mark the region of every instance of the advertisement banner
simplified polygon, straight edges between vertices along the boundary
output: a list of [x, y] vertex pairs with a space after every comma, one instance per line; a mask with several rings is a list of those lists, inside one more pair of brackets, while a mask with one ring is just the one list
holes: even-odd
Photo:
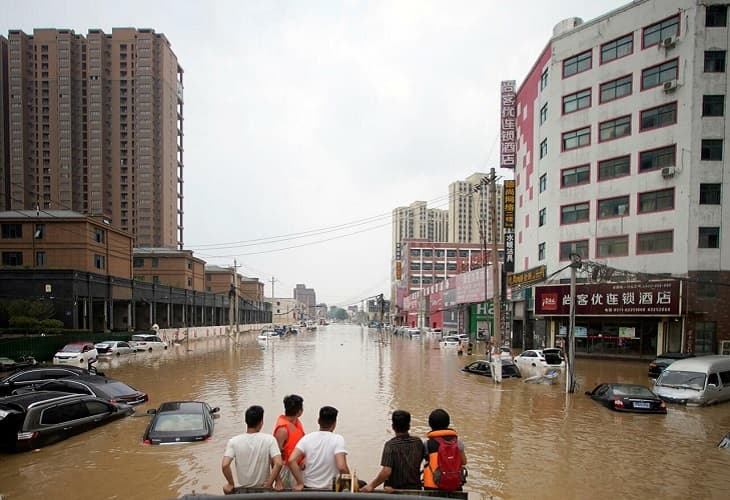
[[500, 144], [500, 164], [501, 168], [510, 169], [514, 169], [516, 165], [517, 133], [516, 126], [516, 80], [501, 81], [501, 89]]

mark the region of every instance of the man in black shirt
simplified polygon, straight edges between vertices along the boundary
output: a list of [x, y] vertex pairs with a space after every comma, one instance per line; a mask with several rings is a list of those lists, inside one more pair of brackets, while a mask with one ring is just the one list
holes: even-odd
[[386, 442], [383, 449], [381, 461], [381, 469], [375, 478], [359, 490], [363, 492], [370, 492], [384, 482], [384, 488], [386, 492], [396, 489], [421, 489], [420, 474], [425, 452], [422, 439], [409, 435], [411, 416], [409, 412], [401, 410], [395, 410], [392, 416], [392, 428], [396, 435]]

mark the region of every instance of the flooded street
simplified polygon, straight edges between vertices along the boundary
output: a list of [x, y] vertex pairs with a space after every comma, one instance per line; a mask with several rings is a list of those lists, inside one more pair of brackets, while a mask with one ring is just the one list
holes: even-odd
[[[203, 340], [157, 353], [143, 353], [98, 364], [101, 371], [150, 394], [150, 403], [137, 408], [137, 415], [37, 451], [14, 455], [0, 455], [0, 493], [7, 499], [44, 498], [58, 500], [104, 498], [162, 499], [193, 492], [221, 494], [224, 481], [219, 463], [227, 439], [245, 430], [242, 417], [248, 405], [261, 404], [266, 410], [264, 431], [271, 432], [285, 394], [294, 393], [304, 396], [304, 430], [315, 431], [318, 408], [330, 404], [340, 409], [336, 432], [343, 435], [349, 450], [348, 463], [361, 479], [368, 481], [378, 472], [382, 445], [390, 436], [390, 411], [405, 408], [413, 414], [412, 434], [425, 436], [429, 411], [440, 406], [450, 411], [452, 423], [467, 447], [470, 499], [657, 498], [727, 498], [730, 453], [715, 446], [730, 429], [730, 404], [706, 408], [669, 407], [667, 416], [613, 413], [582, 394], [604, 380], [648, 384], [645, 362], [577, 360], [578, 391], [566, 397], [563, 385], [531, 385], [511, 378], [496, 387], [489, 378], [463, 373], [459, 369], [479, 356], [457, 356], [455, 350], [439, 350], [437, 340], [426, 337], [419, 340], [388, 336], [380, 343], [374, 331], [351, 325], [331, 325], [295, 336], [270, 342], [263, 348], [251, 333], [243, 335], [239, 349], [224, 339]], [[140, 440], [149, 419], [143, 412], [166, 400], [202, 400], [221, 408], [213, 439], [207, 443], [178, 446], [144, 446]]]

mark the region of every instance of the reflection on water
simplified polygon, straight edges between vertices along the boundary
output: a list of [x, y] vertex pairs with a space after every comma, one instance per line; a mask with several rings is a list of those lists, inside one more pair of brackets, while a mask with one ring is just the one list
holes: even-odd
[[[207, 339], [163, 351], [101, 361], [98, 369], [150, 394], [151, 401], [134, 416], [30, 454], [0, 455], [0, 493], [12, 498], [90, 499], [95, 498], [166, 498], [191, 492], [220, 494], [223, 482], [219, 462], [227, 439], [245, 430], [242, 414], [251, 403], [265, 407], [265, 431], [271, 431], [285, 394], [296, 393], [304, 396], [304, 430], [315, 430], [318, 407], [329, 403], [340, 410], [337, 432], [344, 435], [349, 452], [348, 461], [359, 477], [369, 481], [378, 471], [382, 443], [391, 436], [389, 417], [393, 409], [404, 408], [413, 414], [412, 433], [423, 436], [427, 430], [427, 416], [436, 406], [447, 409], [467, 448], [469, 477], [466, 487], [473, 498], [665, 498], [725, 498], [730, 454], [715, 445], [730, 428], [730, 404], [707, 408], [670, 407], [667, 416], [613, 413], [582, 394], [602, 381], [648, 383], [645, 363], [610, 362], [578, 359], [577, 366], [578, 393], [565, 396], [563, 381], [553, 385], [526, 385], [519, 379], [507, 379], [497, 386], [488, 378], [461, 372], [460, 368], [478, 356], [457, 356], [454, 350], [440, 350], [435, 339], [378, 338], [374, 332], [355, 326], [330, 325], [315, 332], [304, 332], [292, 337], [259, 342], [253, 333], [244, 337], [239, 348], [224, 339]], [[141, 437], [148, 420], [145, 409], [176, 399], [203, 400], [222, 409], [212, 441], [202, 444], [160, 447], [142, 446]], [[76, 480], [83, 469], [84, 480]]]

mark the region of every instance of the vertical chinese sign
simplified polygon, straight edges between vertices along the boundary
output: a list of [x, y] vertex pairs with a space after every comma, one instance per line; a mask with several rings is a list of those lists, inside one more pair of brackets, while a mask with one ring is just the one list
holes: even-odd
[[504, 265], [506, 274], [514, 272], [514, 253], [515, 249], [514, 242], [515, 214], [515, 180], [505, 180], [503, 186], [503, 218], [504, 240]]
[[514, 169], [516, 165], [516, 147], [517, 143], [516, 122], [516, 103], [515, 80], [501, 81], [501, 119], [500, 162], [501, 168]]

